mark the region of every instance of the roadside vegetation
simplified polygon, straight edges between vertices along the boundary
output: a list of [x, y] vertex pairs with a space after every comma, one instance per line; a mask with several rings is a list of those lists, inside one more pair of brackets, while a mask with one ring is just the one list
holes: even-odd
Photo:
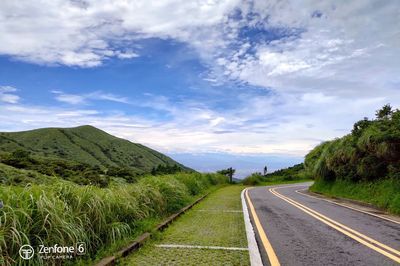
[[[40, 243], [49, 246], [56, 244], [63, 246], [71, 246], [78, 242], [86, 242], [87, 248], [88, 260], [95, 259], [97, 251], [111, 246], [116, 243], [137, 233], [147, 221], [159, 220], [187, 205], [196, 196], [202, 194], [213, 186], [227, 183], [227, 177], [217, 174], [179, 173], [171, 175], [148, 176], [143, 177], [134, 184], [113, 182], [106, 188], [89, 185], [79, 185], [59, 178], [50, 183], [44, 184], [29, 184], [25, 186], [4, 185], [0, 186], [0, 197], [4, 205], [0, 212], [0, 265], [8, 265], [23, 264], [17, 252], [23, 243], [37, 247]], [[36, 258], [35, 264], [48, 264], [49, 261], [43, 262]]]
[[354, 124], [352, 132], [344, 137], [322, 143], [311, 151], [305, 158], [305, 167], [306, 173], [314, 177], [316, 181], [310, 190], [334, 196], [344, 197], [364, 201], [385, 209], [393, 213], [400, 214], [400, 110], [394, 110], [390, 105], [386, 105], [376, 112], [376, 118], [372, 120], [366, 118]]
[[294, 183], [311, 180], [311, 177], [305, 172], [304, 165], [301, 163], [288, 168], [283, 169], [267, 174], [263, 175], [260, 173], [254, 173], [244, 179], [242, 182], [245, 185], [251, 186], [262, 185], [272, 185], [277, 184]]

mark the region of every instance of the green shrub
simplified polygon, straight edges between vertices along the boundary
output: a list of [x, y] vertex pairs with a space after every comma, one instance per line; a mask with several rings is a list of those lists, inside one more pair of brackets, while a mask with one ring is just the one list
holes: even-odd
[[254, 173], [244, 179], [243, 182], [244, 185], [253, 186], [261, 184], [264, 180], [263, 176], [261, 174], [257, 173]]
[[172, 165], [166, 164], [167, 165], [162, 165], [162, 164], [155, 167], [153, 167], [150, 174], [155, 175], [172, 174], [180, 172], [184, 171], [183, 170], [180, 166], [176, 164]]
[[375, 120], [369, 120], [365, 118], [355, 124], [352, 133], [336, 140], [325, 142], [313, 149], [305, 158], [305, 166], [306, 172], [312, 175], [318, 180], [328, 181], [341, 180], [347, 180], [355, 182], [362, 181], [372, 181], [395, 176], [400, 172], [400, 110], [393, 111], [389, 105], [385, 105], [382, 109], [377, 111], [377, 115]]
[[283, 181], [304, 180], [306, 180], [311, 179], [309, 174], [305, 172], [303, 163], [301, 163], [293, 166], [275, 171], [264, 176], [263, 177], [264, 181], [274, 182]]

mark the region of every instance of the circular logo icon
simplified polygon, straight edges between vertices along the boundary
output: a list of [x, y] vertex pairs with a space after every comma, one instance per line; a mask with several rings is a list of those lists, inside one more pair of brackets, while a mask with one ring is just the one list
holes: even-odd
[[19, 255], [20, 255], [22, 259], [27, 260], [31, 259], [34, 255], [34, 250], [32, 246], [27, 244], [22, 246], [21, 246], [19, 251]]

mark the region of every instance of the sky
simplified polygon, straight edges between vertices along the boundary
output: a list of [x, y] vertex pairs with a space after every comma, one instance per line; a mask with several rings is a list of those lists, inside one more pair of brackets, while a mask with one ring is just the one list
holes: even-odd
[[266, 164], [273, 170], [299, 163], [310, 150], [321, 142], [348, 134], [355, 122], [365, 117], [373, 118], [375, 111], [388, 102], [397, 109], [400, 105], [400, 2], [396, 0], [325, 1], [257, 0], [253, 1], [223, 0], [188, 1], [184, 0], [68, 0], [2, 0], [0, 6], [0, 131], [18, 131], [44, 127], [69, 127], [90, 124], [117, 136], [141, 143], [169, 155], [188, 166], [201, 171], [212, 171], [231, 166], [237, 169], [238, 178], [262, 169]]

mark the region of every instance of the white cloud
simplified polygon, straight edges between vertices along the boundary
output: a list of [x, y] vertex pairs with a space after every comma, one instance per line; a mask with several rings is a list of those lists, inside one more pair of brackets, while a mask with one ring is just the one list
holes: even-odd
[[17, 91], [17, 89], [11, 86], [0, 86], [0, 102], [8, 103], [11, 104], [19, 103], [20, 97], [17, 95], [13, 93]]
[[42, 64], [61, 64], [70, 66], [91, 67], [101, 65], [105, 59], [115, 56], [122, 59], [129, 59], [139, 56], [135, 51], [116, 48], [128, 41], [128, 43], [140, 38], [154, 37], [169, 38], [174, 38], [184, 41], [188, 41], [195, 35], [204, 34], [204, 28], [216, 25], [222, 21], [227, 13], [234, 8], [238, 1], [199, 1], [195, 2], [178, 0], [153, 1], [121, 0], [114, 1], [106, 0], [70, 1], [58, 0], [42, 0], [33, 2], [26, 0], [16, 2], [12, 0], [0, 1], [0, 39], [1, 43], [0, 54], [10, 55], [21, 60]]
[[20, 99], [20, 97], [16, 95], [8, 94], [0, 94], [0, 101], [8, 103], [17, 103]]
[[58, 101], [70, 104], [80, 104], [85, 103], [85, 97], [79, 95], [67, 94], [60, 94], [55, 97]]
[[57, 90], [53, 90], [52, 93], [55, 94], [55, 99], [61, 102], [67, 103], [72, 105], [85, 104], [93, 100], [100, 100], [116, 102], [121, 103], [129, 103], [128, 99], [126, 97], [122, 97], [109, 93], [104, 93], [100, 91], [90, 92], [92, 93], [78, 94], [73, 94], [65, 93], [62, 91]]
[[11, 86], [0, 86], [0, 93], [16, 92], [17, 90], [17, 89]]
[[123, 52], [117, 51], [116, 54], [117, 57], [121, 59], [129, 59], [137, 57], [138, 57], [140, 56], [136, 53], [130, 51], [126, 52]]
[[[309, 1], [300, 2], [296, 1], [255, 1], [251, 11], [261, 14], [254, 20], [266, 31], [280, 28], [285, 30], [294, 29], [301, 33], [293, 34], [271, 41], [259, 41], [253, 44], [254, 53], [243, 57], [238, 57], [231, 53], [224, 57], [222, 63], [224, 74], [234, 80], [239, 80], [253, 85], [271, 88], [278, 91], [284, 91], [306, 93], [313, 91], [327, 93], [331, 95], [351, 97], [370, 97], [382, 95], [398, 94], [399, 77], [400, 69], [400, 57], [399, 32], [400, 22], [398, 18], [399, 5], [397, 1], [356, 1], [349, 4], [342, 4], [335, 1]], [[321, 14], [320, 18], [311, 16], [317, 10]], [[248, 45], [246, 40], [243, 45]]]
[[[129, 59], [139, 56], [135, 43], [140, 39], [151, 37], [170, 38], [186, 43], [197, 51], [203, 62], [210, 67], [210, 75], [203, 79], [217, 85], [227, 78], [276, 90], [304, 92], [315, 91], [327, 91], [331, 94], [342, 94], [359, 95], [361, 89], [364, 95], [375, 96], [380, 89], [390, 94], [399, 83], [400, 59], [398, 1], [394, 0], [379, 2], [373, 0], [359, 1], [345, 4], [334, 1], [323, 1], [309, 0], [301, 2], [291, 0], [285, 1], [253, 1], [227, 0], [196, 1], [170, 0], [158, 1], [92, 0], [82, 1], [42, 0], [37, 2], [5, 0], [0, 3], [0, 53], [20, 59], [42, 64], [62, 64], [70, 66], [92, 67], [100, 65], [108, 58], [113, 57]], [[243, 37], [240, 33], [245, 27], [265, 31], [283, 35], [276, 39], [258, 39], [253, 36]], [[233, 16], [240, 11], [240, 16]]]
[[129, 103], [129, 101], [126, 97], [122, 97], [109, 93], [104, 93], [98, 91], [83, 95], [86, 99], [101, 100], [111, 101], [121, 103]]

